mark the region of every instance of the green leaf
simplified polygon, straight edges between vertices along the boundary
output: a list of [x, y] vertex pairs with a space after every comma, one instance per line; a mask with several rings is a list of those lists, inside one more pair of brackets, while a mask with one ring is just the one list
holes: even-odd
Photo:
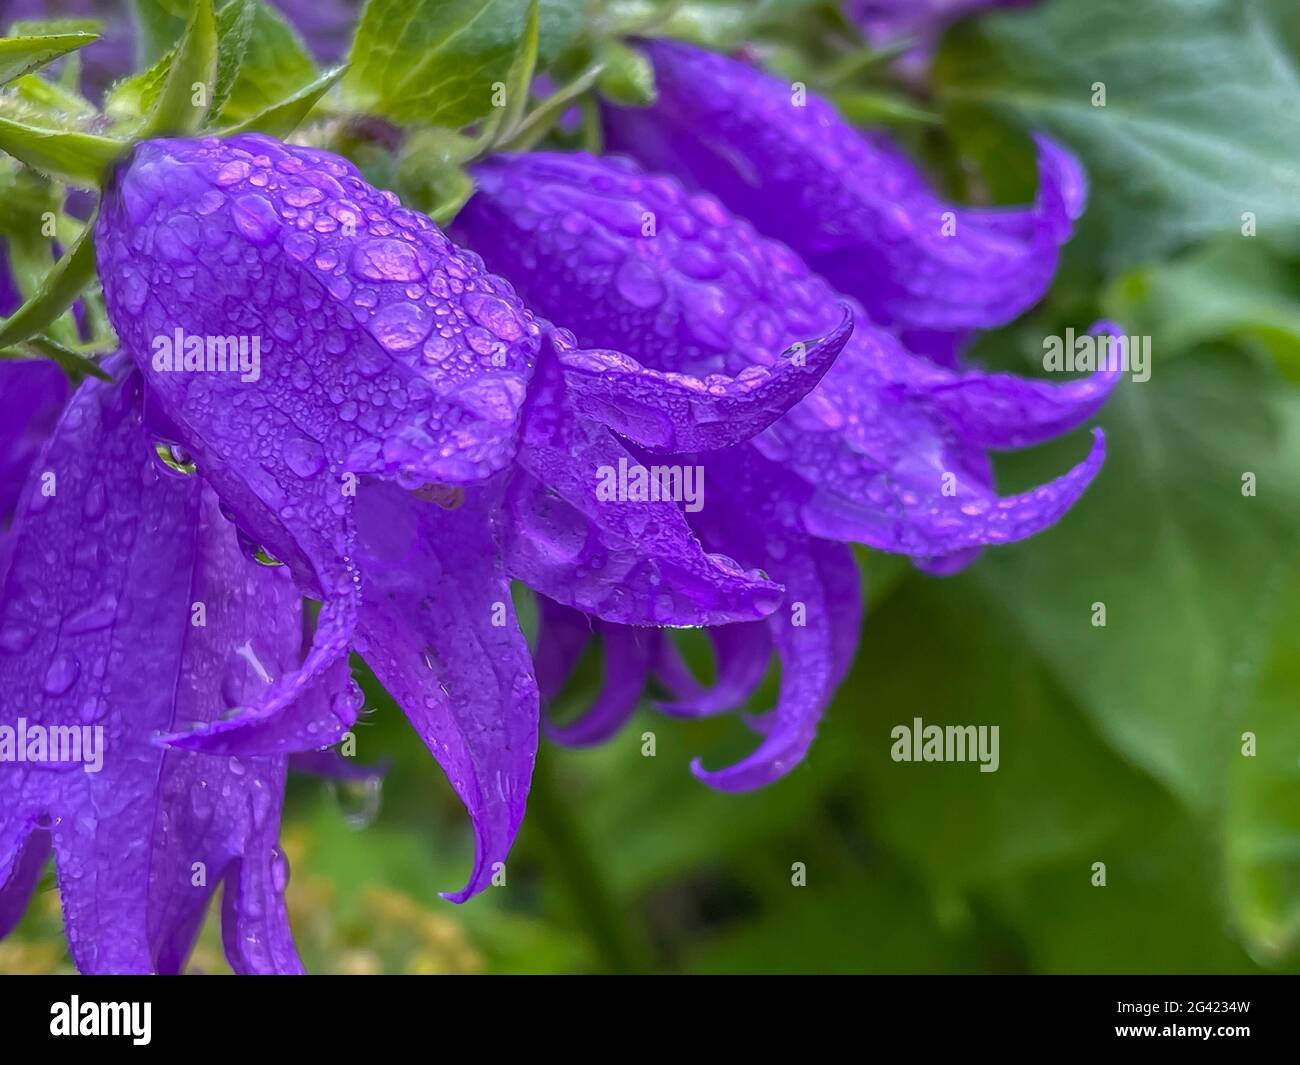
[[[1239, 230], [1243, 211], [1256, 212], [1262, 231], [1300, 220], [1300, 75], [1282, 27], [1295, 13], [1291, 0], [1164, 0], [1140, 4], [1127, 0], [1091, 0], [1087, 3], [1053, 3], [965, 25], [947, 38], [935, 69], [935, 82], [952, 130], [961, 140], [977, 136], [988, 113], [1055, 134], [1082, 156], [1095, 190], [1083, 226], [1095, 236], [1103, 270], [1122, 269], [1209, 235]], [[1105, 86], [1105, 106], [1093, 106], [1097, 85]]]
[[56, 363], [75, 382], [86, 376], [92, 376], [104, 381], [112, 381], [111, 376], [90, 359], [49, 337], [37, 336], [26, 341], [16, 349], [0, 350], [0, 359], [37, 358], [47, 359]]
[[[861, 727], [869, 730], [863, 776], [870, 793], [867, 806], [882, 838], [944, 893], [999, 881], [1070, 858], [1082, 858], [1147, 804], [1168, 801], [1157, 787], [1112, 752], [1013, 623], [981, 591], [975, 573], [941, 581], [916, 576], [867, 622], [857, 663], [848, 684], [870, 691], [872, 713]], [[894, 761], [895, 727], [915, 731], [914, 718], [929, 725], [998, 727], [998, 760], [993, 771], [983, 772], [970, 751], [966, 762]]]
[[243, 57], [224, 104], [218, 113], [222, 123], [242, 123], [279, 105], [268, 105], [272, 101], [284, 102], [311, 87], [320, 77], [320, 72], [298, 35], [273, 6], [261, 0], [252, 0], [253, 20]]
[[1233, 917], [1255, 959], [1266, 966], [1296, 959], [1300, 938], [1300, 715], [1295, 709], [1300, 688], [1300, 569], [1293, 559], [1278, 559], [1279, 572], [1289, 570], [1289, 578], [1279, 580], [1273, 590], [1267, 640], [1250, 650], [1251, 677], [1233, 701], [1239, 749], [1229, 761], [1223, 835], [1228, 897]]
[[[228, 0], [216, 14], [217, 57], [215, 77], [209, 81], [209, 116], [219, 115], [226, 119], [249, 117], [238, 113], [240, 104], [231, 105], [230, 98], [237, 91], [256, 100], [252, 113], [266, 109], [268, 100], [278, 100], [301, 87], [301, 82], [264, 95], [259, 88], [250, 93], [248, 81], [260, 75], [257, 68], [266, 64], [266, 52], [283, 42], [285, 33], [292, 42], [293, 36], [274, 13], [268, 15], [262, 0]], [[172, 48], [148, 69], [117, 84], [108, 96], [105, 110], [118, 122], [131, 128], [155, 108], [176, 58], [177, 48]], [[304, 57], [309, 73], [314, 76], [315, 67]]]
[[[149, 137], [167, 134], [190, 134], [202, 128], [211, 108], [216, 87], [218, 60], [218, 40], [216, 22], [211, 0], [196, 0], [192, 16], [183, 37], [168, 62], [167, 72], [140, 135]], [[199, 93], [199, 103], [195, 102], [195, 95]]]
[[516, 128], [527, 108], [530, 98], [532, 82], [537, 65], [539, 42], [539, 11], [538, 0], [532, 0], [527, 13], [524, 32], [506, 78], [506, 101], [501, 113], [500, 127], [507, 135]]
[[320, 100], [342, 77], [346, 71], [346, 66], [340, 66], [326, 73], [309, 85], [276, 104], [236, 125], [220, 131], [222, 136], [251, 131], [258, 131], [283, 139], [299, 127]]
[[24, 163], [49, 176], [82, 188], [98, 188], [108, 167], [128, 146], [122, 141], [73, 130], [46, 128], [12, 120], [0, 118], [0, 149]]
[[[1226, 767], [1238, 748], [1233, 709], [1241, 666], [1269, 636], [1266, 604], [1279, 577], [1277, 562], [1292, 557], [1300, 520], [1300, 398], [1271, 367], [1204, 353], [1154, 363], [1148, 383], [1121, 381], [1099, 419], [1107, 431], [1108, 459], [1096, 482], [1060, 524], [1031, 541], [988, 552], [974, 571], [991, 598], [1008, 606], [1028, 639], [1105, 738], [1133, 764], [1149, 772], [1197, 814], [1210, 815], [1221, 797]], [[1003, 465], [1002, 491], [1015, 491], [1059, 473], [1080, 454], [1082, 441], [1076, 439], [1022, 453]], [[1246, 495], [1248, 473], [1258, 485], [1257, 495]], [[1099, 603], [1105, 606], [1105, 626], [1095, 624]]]
[[96, 261], [93, 236], [94, 224], [93, 218], [86, 226], [77, 242], [50, 270], [37, 293], [0, 326], [0, 348], [10, 347], [35, 336], [56, 320], [71, 306], [83, 289], [93, 282], [96, 276]]
[[899, 125], [934, 125], [939, 123], [939, 116], [910, 102], [908, 98], [898, 93], [868, 90], [848, 90], [834, 94], [833, 100], [843, 115], [852, 122], [862, 126]]
[[605, 49], [606, 66], [598, 82], [600, 91], [613, 102], [627, 106], [648, 106], [654, 103], [657, 96], [653, 66], [643, 53], [618, 42], [610, 42]]
[[38, 75], [26, 75], [11, 83], [9, 89], [15, 96], [43, 112], [58, 114], [73, 120], [83, 122], [93, 121], [98, 115], [98, 109], [78, 92], [62, 84], [50, 81]]
[[364, 12], [349, 59], [351, 69], [343, 84], [352, 107], [400, 122], [415, 121], [457, 128], [492, 113], [494, 86], [504, 84], [525, 25], [528, 0], [371, 0]]
[[32, 72], [80, 48], [99, 40], [98, 35], [83, 33], [69, 33], [27, 37], [0, 38], [0, 86]]
[[414, 131], [404, 142], [398, 164], [397, 177], [403, 200], [432, 217], [441, 225], [447, 225], [472, 194], [473, 184], [463, 165], [475, 153], [475, 142], [453, 131], [433, 128]]
[[1247, 340], [1264, 348], [1294, 380], [1300, 380], [1300, 270], [1258, 240], [1237, 235], [1218, 239], [1173, 262], [1163, 262], [1138, 269], [1116, 280], [1103, 296], [1106, 316], [1123, 324], [1128, 334], [1156, 337], [1162, 354], [1176, 354], [1203, 342], [1215, 340]]
[[209, 114], [218, 115], [225, 105], [245, 59], [257, 17], [257, 0], [231, 0], [217, 12], [218, 55], [216, 81]]
[[142, 65], [155, 63], [171, 51], [184, 32], [190, 15], [191, 0], [133, 0], [136, 25], [138, 29], [138, 43]]

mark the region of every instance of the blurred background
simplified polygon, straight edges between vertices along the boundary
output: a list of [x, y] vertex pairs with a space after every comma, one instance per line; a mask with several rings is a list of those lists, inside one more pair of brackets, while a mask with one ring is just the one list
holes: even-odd
[[[956, 200], [1013, 203], [1032, 197], [1034, 176], [1026, 130], [1048, 130], [1081, 156], [1092, 180], [1089, 206], [1047, 301], [1012, 327], [978, 337], [971, 358], [985, 365], [1041, 374], [1043, 338], [1106, 316], [1152, 341], [1151, 380], [1122, 383], [1100, 417], [1110, 442], [1107, 466], [1078, 506], [1045, 536], [992, 551], [958, 578], [930, 579], [895, 558], [861, 553], [868, 612], [858, 656], [804, 765], [776, 785], [744, 797], [712, 793], [688, 773], [693, 755], [719, 765], [753, 743], [740, 721], [676, 722], [644, 709], [609, 745], [582, 752], [542, 745], [530, 808], [503, 887], [456, 908], [436, 896], [463, 883], [473, 847], [463, 809], [398, 710], [357, 664], [370, 708], [357, 733], [361, 760], [392, 763], [382, 787], [293, 779], [284, 825], [294, 926], [308, 970], [321, 973], [812, 972], [1300, 972], [1300, 209], [1300, 11], [1293, 0], [1057, 0], [969, 16], [945, 27], [932, 55], [915, 26], [893, 38], [859, 38], [833, 2], [719, 3], [595, 5], [663, 17], [658, 29], [752, 56], [830, 96], [863, 127], [888, 126]], [[1000, 725], [1001, 768], [892, 762], [890, 729], [918, 717], [927, 723]], [[0, 945], [0, 973], [68, 970], [53, 883], [47, 883], [18, 933]], [[998, 462], [1000, 488], [1015, 492], [1068, 468], [1081, 452], [1081, 435]], [[601, 681], [597, 649], [555, 711], [559, 717], [583, 707]], [[343, 3], [315, 5], [346, 22], [312, 44], [345, 51], [355, 10]], [[191, 964], [199, 972], [225, 970], [214, 926]], [[705, 641], [689, 634], [682, 642], [704, 678], [712, 668]], [[753, 705], [773, 699], [775, 671]], [[1094, 603], [1105, 603], [1106, 626], [1093, 625]]]

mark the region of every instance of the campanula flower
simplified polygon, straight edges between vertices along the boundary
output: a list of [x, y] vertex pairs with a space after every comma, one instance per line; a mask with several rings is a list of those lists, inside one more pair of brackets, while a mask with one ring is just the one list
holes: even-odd
[[1086, 180], [1080, 164], [1068, 151], [1045, 136], [1037, 136], [1039, 191], [1034, 203], [1022, 208], [970, 207], [949, 203], [934, 192], [928, 180], [883, 133], [864, 133], [849, 125], [826, 100], [796, 89], [752, 65], [678, 42], [654, 41], [645, 45], [655, 67], [658, 101], [650, 108], [607, 108], [608, 148], [633, 156], [649, 170], [670, 172], [693, 188], [709, 192], [767, 236], [783, 241], [837, 290], [860, 301], [877, 323], [898, 331], [911, 348], [952, 365], [955, 351], [971, 331], [1010, 322], [1043, 297], [1056, 271], [1059, 247], [1068, 239], [1086, 201]]
[[[618, 359], [617, 352], [585, 353], [526, 309], [508, 284], [337, 156], [253, 134], [221, 140], [141, 142], [113, 171], [95, 229], [106, 305], [126, 354], [106, 364], [116, 383], [87, 381], [76, 393], [29, 471], [9, 547], [13, 553], [0, 603], [0, 669], [8, 681], [0, 720], [30, 734], [83, 725], [103, 739], [96, 774], [62, 762], [56, 774], [8, 759], [0, 768], [0, 893], [5, 931], [17, 918], [52, 847], [75, 961], [84, 971], [171, 971], [182, 965], [213, 885], [226, 881], [226, 951], [239, 971], [297, 971], [282, 902], [287, 867], [275, 844], [284, 772], [292, 755], [319, 771], [320, 753], [354, 724], [361, 704], [346, 663], [348, 650], [360, 652], [406, 713], [471, 813], [476, 860], [459, 902], [483, 889], [506, 856], [524, 811], [538, 734], [538, 695], [531, 657], [512, 610], [512, 576], [569, 609], [626, 626], [706, 625], [763, 618], [781, 602], [781, 586], [704, 549], [671, 499], [603, 506], [592, 468], [629, 462], [633, 455], [589, 410], [650, 404], [668, 441], [699, 448], [733, 445], [778, 420], [821, 379], [850, 334], [847, 312], [790, 358], [734, 376], [663, 374], [630, 364], [600, 378], [566, 377], [564, 362]], [[302, 639], [301, 595], [322, 601], [311, 637]], [[9, 363], [0, 382], [13, 381], [26, 365]], [[9, 386], [0, 397], [25, 410]]]
[[181, 721], [210, 721], [248, 700], [296, 661], [302, 644], [300, 599], [287, 575], [248, 560], [210, 489], [160, 462], [141, 423], [141, 380], [121, 358], [106, 364], [123, 382], [86, 381], [69, 402], [28, 477], [14, 528], [0, 606], [0, 797], [0, 935], [20, 917], [48, 853], [53, 849], [70, 950], [82, 972], [176, 972], [188, 953], [213, 889], [225, 882], [224, 931], [229, 959], [238, 972], [285, 972], [299, 969], [282, 903], [289, 868], [276, 846], [286, 761], [282, 756], [239, 758], [168, 750], [154, 741]]
[[[1049, 484], [1008, 498], [996, 495], [986, 449], [1023, 448], [1052, 438], [1086, 421], [1103, 403], [1119, 371], [1061, 384], [942, 367], [910, 353], [893, 334], [873, 324], [857, 302], [822, 279], [788, 246], [762, 236], [710, 195], [689, 192], [671, 176], [647, 173], [628, 161], [540, 153], [493, 158], [476, 167], [477, 192], [456, 221], [455, 234], [514, 282], [529, 304], [576, 334], [572, 351], [559, 350], [574, 405], [648, 452], [704, 466], [707, 504], [690, 519], [706, 545], [766, 571], [786, 587], [786, 605], [767, 620], [768, 635], [731, 635], [723, 672], [736, 694], [762, 677], [756, 668], [769, 638], [782, 660], [782, 688], [776, 709], [755, 722], [765, 738], [753, 754], [728, 770], [695, 772], [714, 786], [737, 790], [759, 786], [787, 772], [806, 753], [822, 710], [851, 660], [861, 614], [857, 576], [846, 541], [908, 555], [943, 572], [965, 564], [981, 546], [1028, 538], [1061, 518], [1099, 470], [1105, 452], [1100, 430], [1085, 461]], [[768, 367], [791, 342], [834, 330], [847, 304], [857, 324], [834, 365], [810, 395], [748, 443], [707, 453], [673, 432], [655, 406], [631, 393], [600, 389], [605, 379], [644, 372], [742, 375]], [[728, 708], [688, 693], [672, 707], [685, 714]], [[665, 651], [625, 644], [619, 654], [645, 661]], [[574, 641], [563, 632], [545, 641], [548, 656]], [[581, 627], [569, 614], [550, 611], [552, 627]], [[548, 675], [565, 671], [548, 662]]]

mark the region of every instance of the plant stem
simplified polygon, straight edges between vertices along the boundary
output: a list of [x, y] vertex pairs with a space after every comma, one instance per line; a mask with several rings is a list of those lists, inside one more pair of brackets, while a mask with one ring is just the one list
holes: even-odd
[[576, 917], [591, 939], [604, 969], [614, 974], [626, 974], [645, 970], [643, 946], [625, 920], [625, 916], [609, 889], [587, 840], [570, 807], [561, 795], [544, 750], [536, 765], [529, 800], [529, 816], [543, 838], [544, 859], [570, 904]]

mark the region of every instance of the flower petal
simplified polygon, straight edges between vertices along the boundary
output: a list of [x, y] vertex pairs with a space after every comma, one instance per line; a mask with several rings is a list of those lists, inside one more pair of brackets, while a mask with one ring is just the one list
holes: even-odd
[[[221, 518], [211, 496], [200, 526], [200, 482], [164, 468], [139, 425], [139, 376], [127, 373], [121, 385], [88, 380], [72, 398], [37, 465], [44, 475], [28, 479], [15, 525], [13, 553], [0, 604], [0, 719], [11, 728], [61, 729], [82, 741], [70, 760], [5, 760], [0, 766], [0, 842], [10, 845], [34, 824], [47, 829], [53, 845], [70, 952], [82, 972], [147, 972], [180, 967], [210, 891], [233, 857], [254, 852], [244, 826], [250, 820], [263, 835], [277, 832], [284, 763], [268, 760], [237, 767], [227, 760], [165, 751], [154, 738], [174, 726], [177, 713], [193, 719], [222, 712], [227, 697], [239, 697], [241, 646], [270, 669], [295, 660], [300, 644], [296, 593], [283, 575], [275, 575], [291, 597], [264, 618], [260, 574], [239, 552], [233, 528]], [[205, 885], [194, 887], [195, 862], [204, 862]], [[126, 374], [120, 359], [112, 371]]]
[[9, 520], [29, 467], [52, 430], [67, 396], [67, 378], [57, 366], [47, 361], [18, 361], [2, 360], [0, 364], [0, 527]]
[[660, 634], [653, 629], [597, 622], [604, 652], [603, 681], [600, 691], [590, 706], [574, 722], [561, 726], [549, 722], [545, 729], [548, 739], [565, 746], [582, 747], [596, 745], [608, 739], [623, 726], [636, 710], [657, 653]]
[[[361, 577], [352, 560], [356, 474], [368, 473], [412, 483], [481, 481], [510, 462], [538, 329], [505, 283], [484, 273], [477, 257], [454, 247], [429, 220], [368, 185], [351, 164], [327, 152], [285, 145], [252, 133], [224, 140], [151, 141], [138, 144], [112, 177], [98, 220], [97, 249], [109, 315], [183, 444], [250, 540], [287, 564], [304, 593], [323, 600], [314, 641], [299, 670], [276, 681], [241, 722], [213, 727], [212, 734], [241, 734], [246, 747], [262, 736], [276, 750], [309, 738], [316, 748], [336, 739], [356, 701], [343, 664], [356, 622]], [[280, 713], [321, 680], [329, 689], [325, 717], [279, 721]], [[222, 369], [235, 349], [244, 355], [238, 372]]]
[[655, 452], [708, 451], [744, 442], [780, 418], [819, 382], [853, 331], [852, 311], [845, 305], [842, 321], [825, 336], [790, 347], [773, 367], [752, 366], [736, 377], [716, 373], [703, 378], [645, 368], [632, 357], [610, 350], [559, 349], [570, 399], [575, 410]]
[[742, 706], [762, 682], [768, 670], [773, 645], [770, 625], [765, 622], [716, 626], [707, 631], [714, 644], [717, 663], [717, 682], [707, 689], [699, 685], [695, 691], [678, 695], [677, 699], [656, 701], [657, 708], [671, 716], [687, 718], [701, 717], [727, 712]]
[[51, 850], [49, 833], [29, 825], [10, 825], [10, 833], [20, 842], [0, 837], [0, 938], [6, 936], [16, 925], [23, 915], [48, 860]]
[[595, 620], [579, 611], [556, 602], [545, 596], [538, 596], [539, 626], [536, 647], [533, 654], [534, 666], [540, 693], [544, 700], [551, 700], [559, 695], [577, 667], [585, 648], [594, 634]]
[[[790, 338], [830, 329], [840, 318], [840, 297], [786, 247], [759, 237], [708, 196], [687, 196], [672, 178], [643, 174], [632, 163], [539, 153], [493, 158], [479, 168], [480, 188], [457, 222], [492, 265], [518, 277], [522, 294], [541, 311], [575, 330], [580, 345], [611, 348], [666, 371], [718, 368], [739, 375], [747, 366], [768, 365]], [[803, 507], [806, 531], [929, 559], [1033, 535], [1060, 517], [1090, 480], [1103, 453], [1096, 448], [1087, 463], [1058, 481], [1011, 500], [998, 500], [980, 442], [1038, 441], [1089, 416], [1116, 382], [1110, 371], [1063, 385], [955, 371], [910, 354], [895, 337], [855, 311], [856, 327], [817, 388], [753, 440], [754, 449], [802, 479], [789, 485], [789, 503]], [[654, 237], [643, 236], [644, 218], [654, 219]], [[994, 410], [980, 410], [979, 399], [998, 403]]]
[[537, 591], [562, 604], [619, 624], [669, 626], [714, 624], [765, 617], [781, 599], [775, 584], [704, 552], [674, 501], [602, 500], [599, 489], [621, 462], [639, 466], [635, 457], [615, 441], [608, 430], [569, 409], [561, 366], [547, 343], [530, 393], [518, 461], [507, 490], [504, 548], [508, 572]]
[[[159, 972], [179, 972], [198, 932], [211, 893], [223, 876], [228, 883], [223, 920], [229, 958], [236, 971], [262, 973], [302, 972], [289, 931], [284, 897], [287, 869], [277, 841], [287, 765], [285, 758], [193, 754], [171, 748], [164, 756], [159, 785], [162, 800], [153, 832], [154, 866], [149, 895], [150, 936]], [[300, 656], [302, 625], [300, 596], [286, 571], [259, 566], [244, 555], [233, 526], [223, 517], [215, 494], [205, 487], [199, 516], [198, 551], [190, 595], [204, 606], [204, 625], [189, 627], [176, 686], [174, 720], [192, 722], [212, 721], [256, 698], [273, 678], [293, 670]], [[244, 883], [255, 869], [275, 872], [251, 897]]]
[[655, 67], [658, 101], [652, 108], [607, 108], [608, 148], [634, 156], [650, 169], [668, 172], [719, 197], [731, 210], [796, 250], [840, 291], [861, 301], [877, 323], [902, 329], [960, 330], [1004, 324], [1040, 300], [1056, 271], [1059, 244], [1066, 240], [1086, 198], [1086, 181], [1077, 159], [1049, 138], [1037, 136], [1040, 190], [1034, 204], [1021, 208], [968, 208], [940, 200], [920, 173], [883, 136], [862, 134], [842, 119], [830, 104], [812, 94], [797, 101], [788, 83], [745, 63], [683, 43], [657, 39], [645, 45]]
[[462, 903], [488, 886], [498, 863], [504, 863], [524, 813], [537, 748], [538, 694], [527, 646], [514, 614], [509, 585], [495, 544], [498, 485], [466, 488], [462, 506], [449, 510], [382, 482], [365, 482], [360, 494], [358, 555], [367, 574], [359, 633], [359, 649], [379, 680], [401, 706], [468, 809], [474, 826], [477, 853], [467, 885], [443, 897]]

